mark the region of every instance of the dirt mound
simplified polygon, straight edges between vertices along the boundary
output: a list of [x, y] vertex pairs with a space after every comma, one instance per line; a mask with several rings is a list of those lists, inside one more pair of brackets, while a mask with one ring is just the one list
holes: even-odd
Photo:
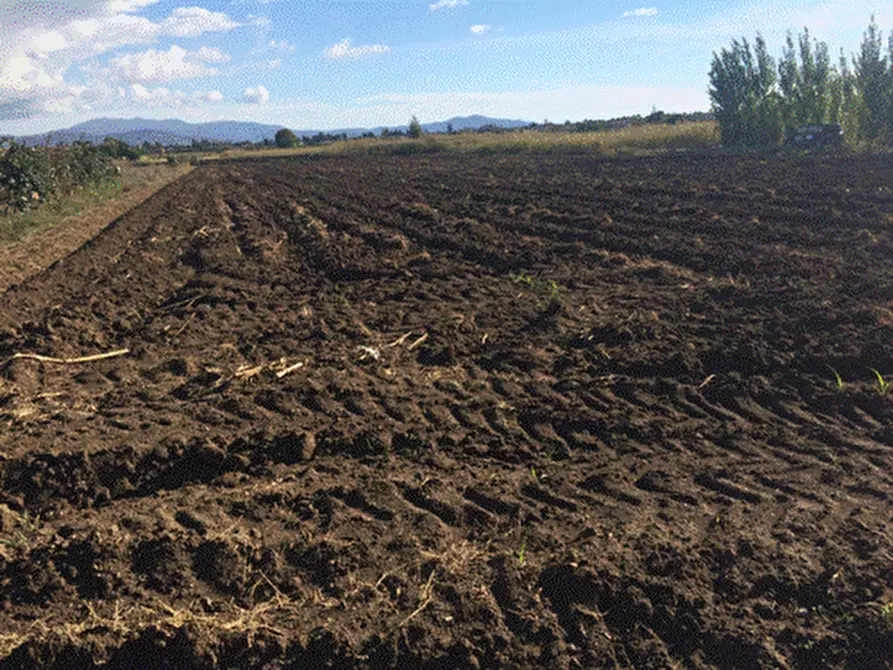
[[[135, 667], [151, 655], [159, 667], [274, 667], [885, 668], [893, 656], [893, 573], [888, 523], [893, 493], [893, 404], [872, 370], [893, 374], [892, 166], [886, 158], [682, 157], [600, 160], [585, 156], [497, 158], [432, 156], [280, 161], [204, 166], [124, 217], [66, 260], [0, 297], [0, 622], [0, 651], [9, 667]], [[27, 352], [63, 360], [125, 350], [126, 354], [81, 364], [10, 357]]]

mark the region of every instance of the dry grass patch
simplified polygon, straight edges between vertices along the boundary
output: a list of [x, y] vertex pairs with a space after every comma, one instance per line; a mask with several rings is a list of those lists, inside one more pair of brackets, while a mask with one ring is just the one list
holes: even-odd
[[607, 156], [668, 151], [709, 149], [719, 145], [720, 138], [717, 124], [711, 121], [675, 124], [647, 124], [609, 131], [574, 133], [548, 132], [525, 130], [497, 133], [428, 134], [419, 139], [399, 138], [366, 138], [335, 142], [330, 144], [292, 149], [232, 150], [215, 155], [203, 156], [201, 160], [212, 160], [296, 156], [359, 155], [407, 155], [433, 153], [491, 153], [495, 154], [554, 153], [588, 151]]

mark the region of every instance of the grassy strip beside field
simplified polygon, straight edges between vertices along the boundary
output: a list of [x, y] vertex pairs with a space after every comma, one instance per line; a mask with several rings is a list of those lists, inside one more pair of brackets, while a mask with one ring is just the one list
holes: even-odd
[[165, 165], [126, 163], [120, 165], [121, 171], [117, 180], [97, 186], [85, 187], [71, 194], [48, 202], [42, 207], [18, 212], [0, 213], [0, 242], [16, 241], [31, 232], [81, 218], [88, 219], [111, 200], [142, 200], [188, 171], [189, 167], [169, 167]]
[[506, 154], [549, 153], [588, 151], [602, 155], [634, 154], [681, 150], [707, 149], [718, 145], [720, 138], [717, 124], [711, 121], [674, 124], [645, 124], [612, 131], [577, 133], [547, 132], [526, 130], [498, 133], [429, 134], [415, 140], [403, 137], [354, 139], [324, 145], [292, 149], [234, 150], [211, 156], [201, 156], [203, 160], [295, 155], [406, 155], [428, 153]]
[[38, 230], [56, 225], [64, 220], [79, 217], [90, 211], [90, 207], [122, 195], [122, 185], [118, 183], [108, 183], [99, 186], [82, 189], [70, 195], [49, 202], [38, 208], [20, 212], [0, 213], [0, 243], [18, 241], [30, 233]]
[[0, 292], [49, 265], [75, 250], [113, 221], [192, 169], [190, 165], [170, 166], [162, 164], [123, 163], [117, 182], [98, 187], [82, 189], [71, 195], [47, 203], [42, 207], [0, 216]]

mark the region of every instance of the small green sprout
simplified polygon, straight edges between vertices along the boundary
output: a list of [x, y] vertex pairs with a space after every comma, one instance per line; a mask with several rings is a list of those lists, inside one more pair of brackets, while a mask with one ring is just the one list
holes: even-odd
[[883, 619], [889, 626], [893, 626], [893, 600], [881, 606], [881, 615]]
[[558, 299], [561, 293], [567, 289], [554, 280], [551, 280], [549, 287], [550, 293], [550, 297], [554, 300]]
[[539, 477], [535, 467], [531, 466], [531, 474], [534, 481], [538, 481]]
[[890, 389], [890, 384], [877, 369], [871, 368], [877, 379], [877, 384], [876, 388], [880, 396], [886, 396]]
[[519, 567], [524, 567], [526, 563], [526, 539], [522, 539], [520, 547], [518, 554], [518, 559]]
[[12, 539], [6, 538], [0, 538], [0, 544], [10, 547], [15, 549], [28, 546], [28, 539], [22, 532], [17, 530], [14, 535], [16, 536]]
[[827, 365], [827, 366], [834, 376], [837, 388], [840, 390], [842, 390], [844, 386], [844, 382], [841, 376], [837, 370], [833, 367], [831, 365]]

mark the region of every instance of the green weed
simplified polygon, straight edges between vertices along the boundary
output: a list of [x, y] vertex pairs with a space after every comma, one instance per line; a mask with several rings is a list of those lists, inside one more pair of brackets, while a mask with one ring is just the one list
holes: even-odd
[[13, 548], [19, 548], [28, 546], [28, 539], [22, 532], [17, 530], [12, 538], [0, 538], [0, 544]]
[[881, 396], [887, 396], [890, 389], [890, 382], [886, 380], [883, 376], [877, 369], [871, 368], [872, 372], [875, 374], [876, 380], [876, 389]]
[[520, 547], [518, 553], [518, 561], [519, 567], [525, 567], [527, 558], [526, 543], [526, 539], [522, 539]]
[[550, 298], [553, 300], [559, 300], [561, 293], [567, 290], [565, 287], [553, 280], [550, 280], [549, 286]]
[[7, 537], [0, 538], [0, 545], [15, 549], [28, 548], [31, 543], [29, 537], [37, 532], [38, 528], [39, 517], [33, 517], [26, 512], [17, 519], [17, 528]]
[[841, 376], [835, 368], [830, 365], [826, 365], [832, 373], [834, 377], [837, 388], [841, 391], [844, 387], [844, 382]]

